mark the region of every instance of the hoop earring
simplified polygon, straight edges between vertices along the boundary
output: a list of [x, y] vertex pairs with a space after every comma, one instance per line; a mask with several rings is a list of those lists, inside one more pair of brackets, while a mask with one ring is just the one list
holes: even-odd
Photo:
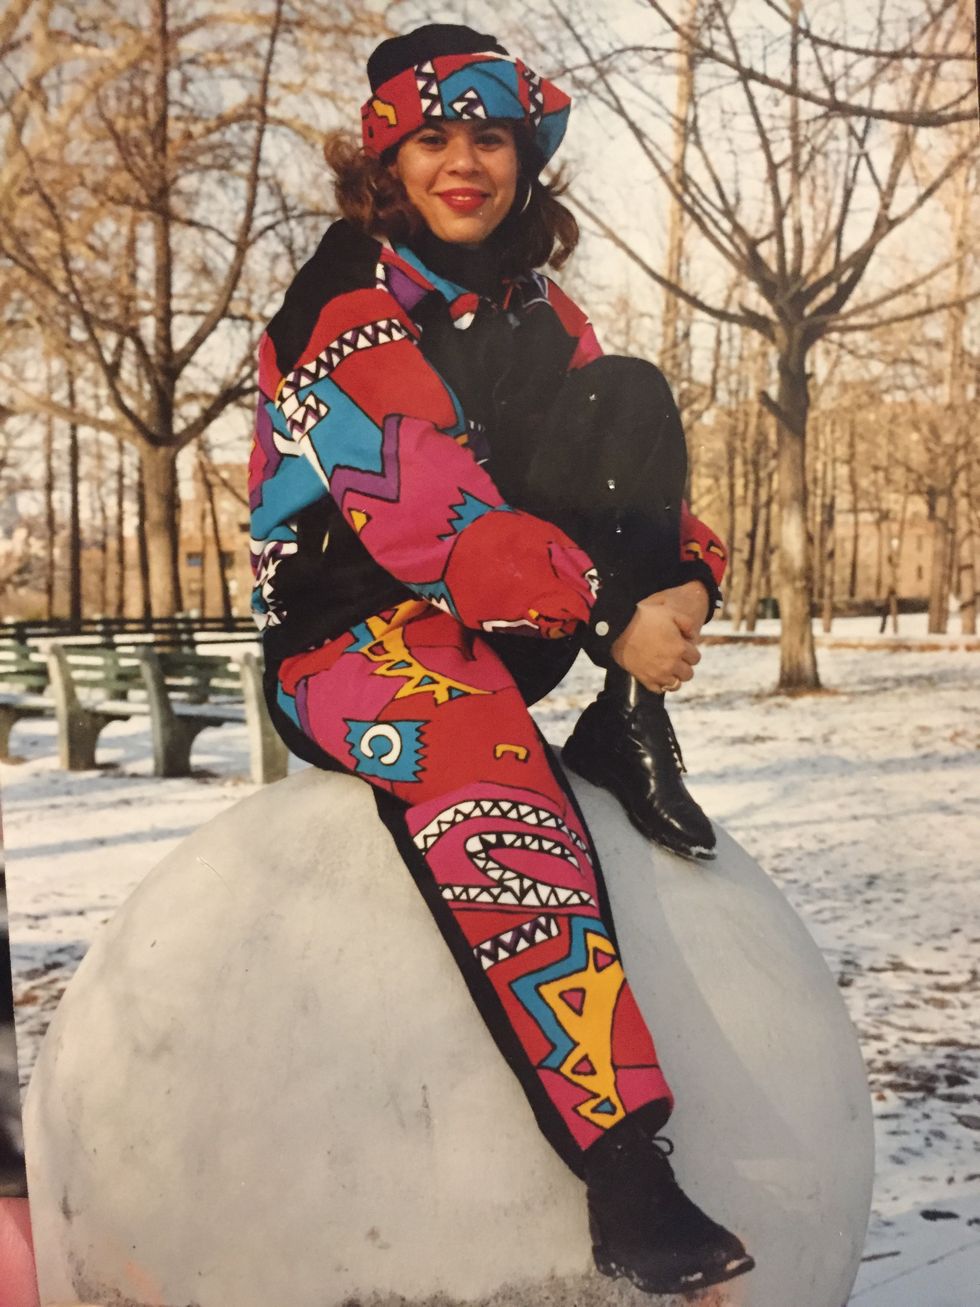
[[527, 193], [523, 203], [518, 212], [522, 214], [528, 209], [533, 193], [533, 182], [529, 179], [525, 179], [527, 189]]

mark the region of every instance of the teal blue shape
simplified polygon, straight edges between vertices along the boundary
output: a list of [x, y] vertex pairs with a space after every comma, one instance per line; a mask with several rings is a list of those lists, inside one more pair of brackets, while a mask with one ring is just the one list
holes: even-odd
[[416, 780], [421, 769], [423, 745], [422, 733], [425, 722], [421, 720], [401, 720], [386, 722], [345, 719], [348, 730], [345, 738], [352, 751], [355, 770], [359, 775], [390, 781], [409, 782]]
[[563, 978], [585, 970], [588, 960], [588, 951], [585, 936], [587, 931], [609, 938], [603, 925], [597, 918], [574, 916], [569, 919], [570, 945], [568, 954], [542, 970], [530, 973], [513, 981], [511, 989], [555, 1048], [540, 1065], [550, 1069], [559, 1069], [575, 1044], [540, 993], [540, 987], [554, 980]]
[[447, 604], [452, 615], [458, 618], [458, 612], [445, 581], [440, 580], [428, 583], [410, 583], [412, 590], [422, 598], [430, 602], [441, 600]]
[[353, 654], [360, 653], [377, 641], [378, 637], [371, 631], [366, 623], [359, 623], [350, 630], [355, 642], [346, 650], [344, 654]]
[[569, 105], [546, 114], [535, 129], [535, 140], [547, 160], [550, 158], [558, 148], [566, 132], [569, 114]]
[[252, 510], [250, 531], [253, 538], [258, 540], [279, 539], [295, 539], [294, 533], [283, 534], [276, 529], [303, 509], [325, 497], [327, 493], [324, 483], [307, 459], [300, 454], [296, 456], [283, 458], [274, 475], [262, 485], [262, 501]]
[[476, 91], [489, 117], [513, 120], [524, 120], [525, 112], [518, 93], [518, 77], [516, 67], [510, 60], [494, 60], [470, 63], [441, 80], [440, 91], [447, 118], [465, 117], [452, 108], [452, 103], [471, 89]]
[[450, 522], [450, 531], [440, 536], [440, 540], [448, 540], [460, 533], [470, 524], [490, 512], [494, 511], [493, 507], [467, 491], [462, 489], [462, 499], [457, 503], [450, 505], [450, 510], [454, 515]]
[[354, 401], [329, 377], [316, 383], [312, 389], [320, 399], [328, 405], [330, 410], [311, 430], [309, 437], [318, 460], [328, 477], [336, 468], [343, 467], [376, 474], [383, 473], [383, 432]]

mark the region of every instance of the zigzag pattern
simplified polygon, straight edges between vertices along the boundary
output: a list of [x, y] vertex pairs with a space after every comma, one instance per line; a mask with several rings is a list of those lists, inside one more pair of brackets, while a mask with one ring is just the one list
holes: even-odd
[[415, 76], [421, 104], [421, 111], [424, 117], [445, 117], [439, 93], [439, 87], [437, 74], [431, 61], [426, 63], [415, 66]]
[[474, 88], [470, 88], [450, 104], [460, 119], [486, 119], [488, 115], [485, 107], [478, 93]]
[[308, 434], [313, 427], [329, 413], [329, 406], [314, 394], [301, 399], [298, 392], [330, 375], [335, 368], [354, 352], [407, 338], [410, 333], [397, 318], [386, 318], [351, 329], [341, 335], [312, 360], [294, 369], [283, 381], [276, 400], [277, 406], [285, 418], [290, 435], [297, 440]]
[[311, 395], [305, 400], [300, 400], [297, 388], [285, 383], [280, 393], [277, 404], [285, 419], [289, 431], [294, 440], [298, 440], [307, 435], [312, 428], [329, 413], [329, 406], [316, 395]]
[[[305, 369], [297, 369], [298, 373], [317, 365], [323, 369], [313, 380], [330, 373], [351, 354], [357, 351], [408, 338], [409, 334], [404, 325], [396, 318], [386, 318], [354, 328], [344, 333], [334, 341]], [[298, 384], [311, 384], [309, 381]]]
[[443, 885], [441, 892], [443, 897], [457, 902], [490, 903], [501, 906], [560, 907], [564, 908], [594, 906], [594, 899], [584, 891], [552, 885], [534, 880], [504, 866], [489, 851], [496, 848], [517, 849], [561, 857], [578, 871], [578, 862], [566, 846], [556, 841], [535, 835], [512, 832], [499, 832], [471, 836], [463, 847], [476, 868], [497, 884], [493, 887]]
[[[269, 540], [262, 547], [257, 560], [253, 560], [253, 569], [255, 573], [255, 587], [253, 593], [253, 615], [260, 631], [270, 626], [279, 625], [285, 615], [285, 608], [275, 599], [274, 582], [275, 575], [283, 558], [296, 553], [298, 548], [296, 542]], [[259, 599], [264, 607], [258, 608], [255, 604], [255, 598]]]
[[454, 804], [440, 813], [414, 836], [414, 842], [423, 854], [427, 853], [446, 832], [463, 821], [474, 817], [515, 820], [534, 826], [541, 826], [561, 831], [579, 850], [588, 856], [588, 845], [555, 814], [545, 808], [514, 800], [475, 799]]
[[529, 99], [529, 116], [533, 126], [538, 126], [544, 114], [544, 99], [540, 77], [529, 68], [522, 66], [522, 73], [528, 85]]
[[530, 921], [498, 935], [476, 946], [474, 952], [484, 971], [499, 962], [516, 955], [530, 947], [559, 934], [560, 927], [559, 918], [553, 915], [543, 914]]

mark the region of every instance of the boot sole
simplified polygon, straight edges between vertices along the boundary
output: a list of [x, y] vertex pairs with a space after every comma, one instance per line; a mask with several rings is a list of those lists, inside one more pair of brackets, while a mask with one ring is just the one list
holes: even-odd
[[755, 1261], [749, 1254], [733, 1259], [713, 1273], [699, 1272], [693, 1275], [680, 1277], [672, 1281], [655, 1282], [646, 1278], [633, 1268], [618, 1263], [593, 1247], [593, 1255], [597, 1271], [610, 1278], [625, 1278], [645, 1293], [662, 1295], [698, 1293], [703, 1289], [731, 1280], [754, 1269]]
[[686, 844], [678, 839], [672, 839], [669, 830], [655, 833], [647, 828], [632, 807], [621, 798], [611, 786], [598, 768], [593, 767], [576, 756], [574, 750], [569, 757], [568, 748], [571, 738], [562, 750], [562, 762], [583, 779], [611, 794], [620, 804], [634, 828], [645, 838], [690, 861], [701, 862], [713, 861], [717, 857], [714, 849]]

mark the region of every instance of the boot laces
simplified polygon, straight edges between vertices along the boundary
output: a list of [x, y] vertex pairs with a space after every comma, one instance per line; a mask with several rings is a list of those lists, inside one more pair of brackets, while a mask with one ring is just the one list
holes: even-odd
[[[679, 743], [670, 718], [660, 696], [660, 701], [657, 706], [657, 713], [663, 720], [669, 745], [677, 768], [680, 773], [686, 773], [687, 769], [683, 759]], [[628, 717], [629, 724], [637, 720], [642, 721], [645, 708], [648, 712], [650, 705], [639, 702], [629, 710]]]
[[666, 724], [668, 737], [673, 755], [678, 766], [680, 772], [685, 773], [687, 769], [683, 759], [679, 743], [669, 716], [665, 712]]

